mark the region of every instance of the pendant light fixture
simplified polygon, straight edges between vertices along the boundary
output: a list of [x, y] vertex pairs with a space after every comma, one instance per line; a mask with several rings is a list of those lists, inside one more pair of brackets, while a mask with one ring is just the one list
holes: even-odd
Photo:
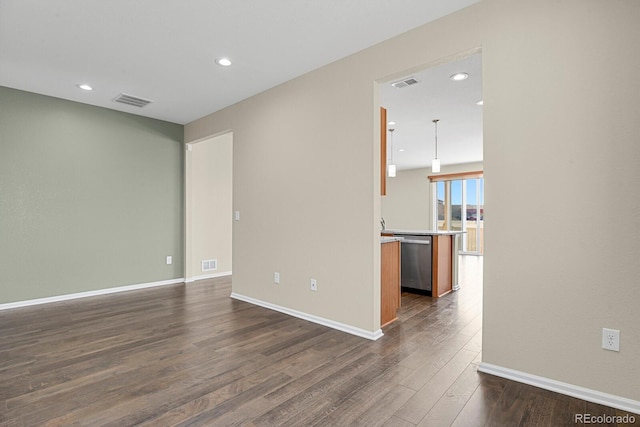
[[395, 129], [391, 128], [389, 130], [390, 152], [390, 156], [388, 168], [388, 177], [396, 177], [396, 166], [393, 161], [393, 154], [394, 150], [393, 139], [393, 133]]
[[435, 157], [432, 161], [432, 165], [431, 168], [433, 173], [439, 173], [440, 171], [440, 160], [438, 157], [438, 151], [437, 130], [437, 126], [439, 119], [433, 119], [432, 122], [434, 123], [435, 129]]

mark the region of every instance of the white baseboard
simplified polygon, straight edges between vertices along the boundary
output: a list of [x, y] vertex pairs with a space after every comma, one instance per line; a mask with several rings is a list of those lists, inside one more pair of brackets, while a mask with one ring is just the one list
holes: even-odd
[[381, 328], [373, 332], [358, 328], [345, 324], [295, 310], [273, 304], [235, 293], [231, 293], [231, 298], [239, 300], [286, 314], [295, 317], [334, 329], [371, 340], [376, 340], [383, 336]]
[[626, 398], [558, 381], [510, 369], [487, 363], [481, 363], [478, 368], [478, 371], [534, 386], [587, 401], [618, 409], [635, 414], [640, 414], [640, 402]]
[[191, 277], [186, 279], [184, 283], [191, 283], [200, 280], [222, 277], [227, 276], [231, 276], [232, 272], [230, 271], [226, 271], [228, 272], [222, 272], [204, 275], [200, 275]]
[[96, 290], [84, 292], [62, 295], [36, 299], [1, 304], [0, 305], [0, 311], [10, 309], [42, 304], [71, 300], [76, 299], [109, 294], [141, 289], [153, 287], [162, 286], [180, 283], [184, 283], [184, 278], [177, 278], [168, 280], [138, 284]]

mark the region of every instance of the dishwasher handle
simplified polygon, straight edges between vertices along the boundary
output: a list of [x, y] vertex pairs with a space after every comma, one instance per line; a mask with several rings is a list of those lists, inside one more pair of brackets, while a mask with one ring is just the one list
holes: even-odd
[[407, 239], [403, 239], [402, 238], [401, 243], [418, 244], [424, 245], [428, 245], [430, 244], [430, 240], [415, 240]]

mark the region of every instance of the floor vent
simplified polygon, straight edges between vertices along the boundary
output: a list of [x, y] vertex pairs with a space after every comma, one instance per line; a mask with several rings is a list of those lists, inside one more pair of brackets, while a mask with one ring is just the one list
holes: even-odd
[[212, 259], [210, 260], [202, 260], [201, 262], [202, 268], [202, 272], [209, 271], [217, 270], [217, 261], [216, 259]]
[[113, 101], [141, 108], [144, 107], [153, 101], [149, 100], [122, 93], [116, 97]]
[[405, 79], [391, 83], [392, 86], [396, 88], [402, 88], [419, 83], [419, 81], [414, 77], [410, 77]]

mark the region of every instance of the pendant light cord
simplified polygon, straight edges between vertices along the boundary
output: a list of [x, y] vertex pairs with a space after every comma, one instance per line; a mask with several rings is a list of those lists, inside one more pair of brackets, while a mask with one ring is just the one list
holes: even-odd
[[435, 158], [438, 159], [438, 147], [437, 130], [437, 126], [439, 119], [434, 119], [432, 120], [435, 126]]

